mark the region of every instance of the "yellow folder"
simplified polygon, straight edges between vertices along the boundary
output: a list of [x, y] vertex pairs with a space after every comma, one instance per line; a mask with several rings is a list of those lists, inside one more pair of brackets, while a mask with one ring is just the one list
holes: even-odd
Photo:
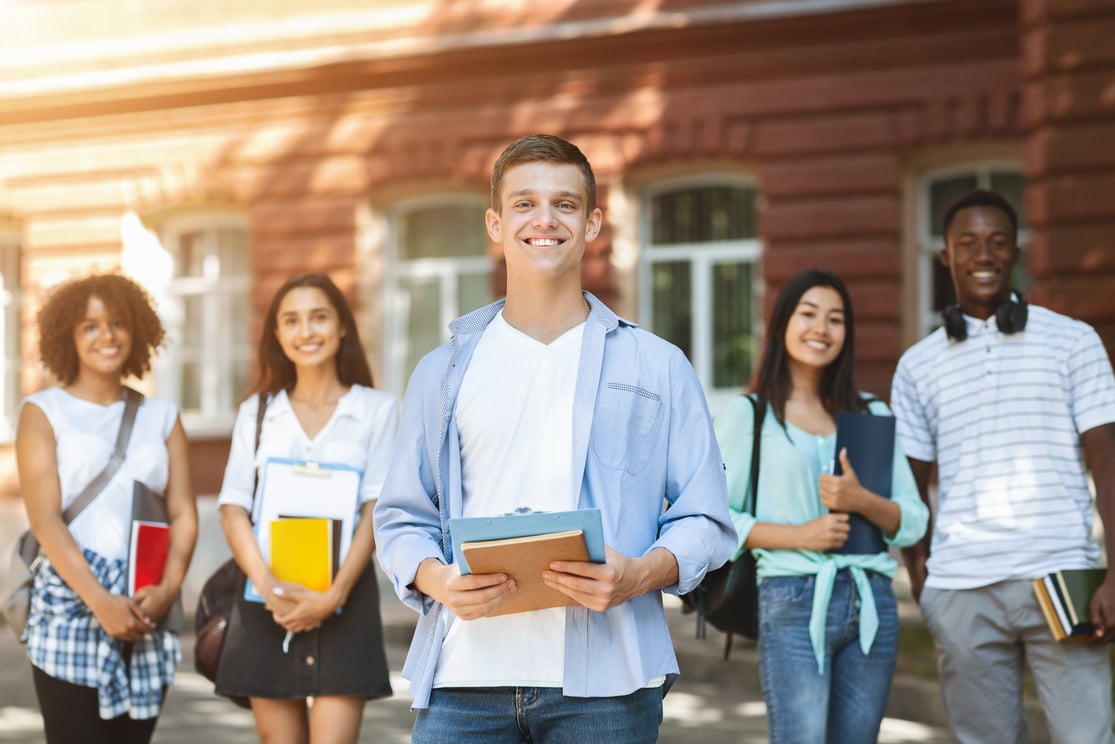
[[330, 588], [333, 576], [333, 520], [325, 518], [284, 518], [271, 521], [271, 571], [277, 579], [299, 584], [317, 591], [325, 591]]

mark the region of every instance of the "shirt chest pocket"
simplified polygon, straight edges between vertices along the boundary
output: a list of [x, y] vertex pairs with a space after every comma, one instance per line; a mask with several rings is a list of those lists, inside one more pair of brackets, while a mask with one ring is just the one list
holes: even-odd
[[593, 429], [592, 450], [599, 462], [606, 467], [637, 473], [646, 467], [655, 449], [662, 416], [662, 397], [651, 390], [623, 383], [610, 382], [599, 392]]

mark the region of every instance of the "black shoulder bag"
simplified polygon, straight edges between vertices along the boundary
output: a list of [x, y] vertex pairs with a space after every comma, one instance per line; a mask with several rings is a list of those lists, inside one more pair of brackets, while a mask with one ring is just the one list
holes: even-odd
[[[706, 638], [706, 621], [726, 634], [724, 659], [729, 657], [734, 634], [757, 640], [759, 634], [756, 562], [752, 550], [745, 550], [739, 558], [709, 572], [695, 589], [681, 598], [687, 610], [697, 614], [696, 638]], [[750, 468], [750, 514], [756, 515], [762, 430], [765, 408], [750, 396], [744, 396], [754, 407], [753, 439]]]

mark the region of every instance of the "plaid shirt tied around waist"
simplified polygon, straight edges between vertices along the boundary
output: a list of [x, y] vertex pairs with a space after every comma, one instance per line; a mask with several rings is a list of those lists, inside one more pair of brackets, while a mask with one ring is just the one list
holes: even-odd
[[[29, 661], [50, 676], [74, 684], [98, 689], [99, 717], [108, 720], [128, 713], [132, 719], [151, 719], [159, 714], [164, 689], [170, 685], [182, 656], [177, 635], [168, 631], [153, 630], [135, 641], [129, 665], [122, 657], [125, 643], [109, 636], [83, 601], [59, 576], [48, 559], [44, 559], [35, 577], [29, 618], [25, 633]], [[121, 560], [111, 561], [87, 549], [82, 552], [95, 576], [104, 588], [114, 594], [124, 594], [127, 575], [126, 563]]]

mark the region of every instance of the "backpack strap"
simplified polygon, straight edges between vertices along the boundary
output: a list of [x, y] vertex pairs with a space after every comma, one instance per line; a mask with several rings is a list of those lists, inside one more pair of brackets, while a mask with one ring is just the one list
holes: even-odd
[[[744, 397], [752, 404], [754, 411], [751, 459], [749, 480], [750, 502], [749, 513], [754, 517], [757, 509], [758, 481], [760, 469], [762, 428], [765, 416], [766, 406], [759, 403], [757, 399], [746, 393]], [[734, 633], [728, 632], [725, 636], [724, 661], [729, 658], [733, 642]], [[705, 633], [703, 612], [698, 618], [698, 637], [704, 638]]]
[[760, 468], [762, 428], [765, 416], [765, 405], [761, 405], [757, 400], [750, 395], [745, 395], [754, 408], [754, 416], [752, 450], [751, 455], [749, 488], [751, 497], [749, 512], [753, 517], [757, 511], [758, 480]]

